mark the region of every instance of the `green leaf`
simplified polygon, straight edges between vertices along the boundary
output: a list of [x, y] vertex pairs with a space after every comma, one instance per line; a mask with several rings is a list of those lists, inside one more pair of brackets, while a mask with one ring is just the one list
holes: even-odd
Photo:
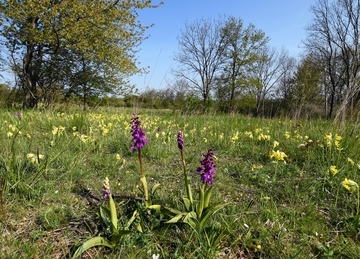
[[191, 201], [187, 198], [183, 197], [182, 199], [183, 199], [184, 206], [185, 204], [186, 211], [190, 212], [192, 208], [192, 206]]
[[211, 186], [205, 191], [204, 198], [204, 208], [207, 208], [209, 205], [210, 200], [212, 192], [212, 186]]
[[103, 237], [99, 236], [97, 236], [86, 241], [77, 249], [72, 258], [76, 258], [80, 256], [81, 256], [81, 254], [90, 248], [96, 246], [104, 246], [108, 247], [112, 249], [116, 246]]
[[151, 194], [154, 195], [155, 195], [155, 193], [160, 186], [160, 184], [158, 183], [154, 185], [151, 190]]
[[[155, 205], [154, 204], [155, 208], [159, 208], [157, 207], [160, 206], [160, 212], [165, 215], [172, 217], [179, 214], [183, 213], [183, 212], [176, 209], [170, 208], [165, 206], [159, 205]], [[151, 205], [150, 207], [152, 207]]]
[[132, 217], [130, 218], [125, 227], [126, 231], [127, 230], [129, 229], [131, 225], [134, 221], [135, 220], [138, 213], [138, 212], [136, 209], [133, 213]]
[[109, 203], [111, 219], [113, 231], [112, 231], [113, 233], [117, 231], [117, 226], [118, 222], [117, 215], [116, 207], [113, 199], [111, 195], [110, 195], [109, 199]]
[[204, 185], [201, 185], [199, 188], [199, 201], [197, 207], [197, 211], [196, 209], [198, 219], [200, 219], [201, 218], [204, 207]]
[[199, 231], [200, 233], [205, 226], [207, 222], [210, 218], [213, 215], [218, 211], [228, 205], [230, 203], [226, 203], [224, 204], [220, 204], [215, 206], [209, 207], [203, 211], [203, 216], [197, 220], [199, 220], [198, 232]]
[[177, 215], [171, 219], [166, 222], [167, 223], [171, 224], [172, 223], [176, 223], [180, 221], [186, 213], [181, 213]]
[[196, 230], [196, 226], [198, 225], [197, 215], [196, 212], [190, 212], [184, 217], [183, 222], [187, 224], [192, 228], [195, 230]]
[[106, 228], [110, 226], [112, 224], [109, 221], [111, 217], [109, 209], [103, 206], [100, 206], [99, 208], [99, 212], [102, 223], [104, 224]]
[[160, 211], [162, 206], [160, 205], [152, 205], [147, 208], [150, 209]]

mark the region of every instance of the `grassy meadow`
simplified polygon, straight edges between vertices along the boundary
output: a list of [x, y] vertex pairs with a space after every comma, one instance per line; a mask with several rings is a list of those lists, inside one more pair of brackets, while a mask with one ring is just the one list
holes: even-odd
[[[102, 182], [108, 176], [116, 207], [120, 228], [124, 227], [135, 211], [139, 212], [135, 221], [142, 221], [142, 233], [137, 230], [135, 223], [128, 227], [133, 232], [122, 237], [118, 245], [113, 249], [98, 246], [84, 252], [82, 258], [360, 258], [360, 219], [359, 202], [360, 166], [360, 124], [355, 122], [335, 126], [331, 121], [317, 120], [260, 119], [235, 115], [181, 115], [168, 111], [120, 109], [104, 109], [93, 111], [25, 111], [18, 115], [16, 111], [0, 111], [0, 164], [1, 182], [0, 227], [1, 233], [0, 258], [71, 258], [76, 249], [88, 239], [97, 236], [106, 236], [107, 230], [99, 221], [99, 205], [106, 205], [102, 198]], [[153, 203], [181, 209], [183, 205], [181, 199], [186, 193], [180, 155], [177, 143], [177, 131], [184, 132], [184, 153], [187, 168], [189, 172], [194, 199], [198, 198], [199, 175], [196, 171], [201, 157], [209, 148], [213, 148], [216, 156], [216, 171], [210, 204], [228, 204], [211, 217], [204, 232], [198, 233], [184, 223], [167, 224], [167, 216], [157, 211], [148, 211], [144, 205], [143, 196], [139, 183], [140, 174], [138, 155], [131, 150], [130, 120], [134, 111], [139, 116], [148, 142], [142, 150], [142, 160], [149, 188], [159, 183], [160, 187], [152, 198]]]

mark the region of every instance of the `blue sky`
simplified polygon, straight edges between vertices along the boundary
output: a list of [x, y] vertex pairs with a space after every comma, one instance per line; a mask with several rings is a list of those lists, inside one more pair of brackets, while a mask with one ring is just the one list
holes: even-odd
[[[173, 61], [173, 57], [178, 48], [177, 38], [180, 34], [180, 30], [184, 29], [185, 22], [192, 22], [198, 19], [205, 18], [218, 18], [219, 15], [230, 15], [242, 19], [246, 27], [250, 23], [254, 24], [257, 29], [261, 29], [270, 39], [269, 45], [279, 49], [283, 47], [288, 50], [290, 55], [296, 57], [303, 51], [301, 48], [301, 42], [305, 37], [305, 26], [311, 21], [312, 16], [309, 10], [310, 6], [315, 4], [316, 0], [163, 0], [164, 4], [155, 9], [148, 9], [139, 11], [139, 19], [144, 25], [148, 25], [154, 22], [154, 26], [146, 31], [146, 35], [150, 37], [140, 45], [141, 50], [138, 53], [138, 62], [140, 62], [140, 67], [149, 67], [147, 74], [140, 76], [134, 76], [130, 78], [130, 83], [135, 84], [137, 88], [141, 91], [147, 88], [156, 89], [163, 89], [174, 80], [170, 70], [178, 65]], [[153, 0], [154, 5], [162, 1], [159, 0]]]

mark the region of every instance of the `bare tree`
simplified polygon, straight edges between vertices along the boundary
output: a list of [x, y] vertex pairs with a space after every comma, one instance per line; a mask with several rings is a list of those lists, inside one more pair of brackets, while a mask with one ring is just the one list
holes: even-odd
[[287, 111], [291, 111], [293, 98], [294, 100], [293, 94], [295, 86], [294, 77], [294, 73], [295, 75], [297, 60], [293, 57], [289, 57], [289, 58], [284, 61], [286, 62], [281, 63], [281, 67], [280, 69], [282, 72], [276, 87], [275, 95], [276, 99], [280, 100], [280, 102], [281, 108]]
[[200, 93], [200, 94], [205, 105], [209, 99], [209, 98], [213, 85], [213, 79], [223, 64], [225, 58], [223, 54], [225, 49], [225, 43], [221, 33], [223, 21], [221, 19], [215, 20], [205, 20], [204, 18], [191, 23], [185, 23], [185, 30], [182, 30], [178, 40], [179, 50], [173, 59], [179, 63], [179, 67], [174, 71], [175, 75], [188, 81], [190, 87]]
[[329, 95], [329, 117], [333, 115], [336, 93], [342, 86], [341, 101], [340, 106], [336, 113], [335, 120], [345, 119], [347, 107], [354, 108], [359, 101], [360, 95], [360, 87], [357, 82], [360, 66], [359, 54], [360, 40], [359, 36], [360, 14], [360, 0], [335, 0], [330, 3], [329, 0], [319, 0], [310, 9], [314, 16], [312, 21], [306, 29], [308, 34], [305, 42], [305, 46], [311, 55], [317, 57], [320, 63], [321, 61], [325, 67], [328, 79], [326, 83], [330, 83], [330, 89], [326, 91]]
[[262, 49], [260, 56], [262, 57], [257, 63], [256, 67], [253, 70], [253, 78], [256, 78], [258, 83], [254, 90], [255, 90], [256, 100], [256, 109], [257, 115], [264, 115], [264, 104], [265, 100], [268, 96], [275, 88], [278, 84], [283, 76], [283, 74], [287, 73], [286, 66], [283, 66], [288, 63], [290, 58], [287, 51], [284, 48], [278, 51], [274, 48], [272, 48], [268, 47]]

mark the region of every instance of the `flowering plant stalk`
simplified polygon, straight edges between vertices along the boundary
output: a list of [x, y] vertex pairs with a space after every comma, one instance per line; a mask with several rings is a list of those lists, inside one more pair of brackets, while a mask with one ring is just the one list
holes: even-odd
[[187, 198], [183, 198], [184, 203], [187, 210], [188, 211], [192, 211], [193, 209], [193, 200], [191, 188], [188, 171], [187, 172], [186, 165], [186, 164], [184, 156], [184, 143], [183, 132], [179, 131], [178, 134], [177, 141], [179, 150], [181, 155], [181, 159], [183, 170], [185, 185], [187, 194]]
[[149, 207], [152, 209], [158, 210], [162, 213], [171, 217], [172, 218], [165, 223], [186, 223], [199, 234], [203, 231], [208, 221], [214, 214], [227, 205], [227, 203], [210, 206], [210, 201], [216, 166], [214, 160], [215, 157], [213, 149], [209, 149], [207, 153], [203, 155], [203, 158], [199, 160], [201, 165], [195, 170], [200, 174], [201, 180], [199, 187], [199, 199], [196, 201], [193, 200], [189, 178], [186, 168], [183, 152], [183, 134], [179, 133], [178, 136], [178, 147], [180, 151], [184, 173], [185, 184], [188, 197], [183, 199], [186, 211], [184, 211], [160, 205], [153, 205]]
[[141, 151], [143, 148], [148, 142], [145, 135], [146, 135], [145, 131], [141, 128], [141, 122], [136, 114], [134, 113], [132, 118], [131, 119], [132, 129], [131, 127], [132, 140], [133, 144], [131, 148], [133, 152], [138, 152], [138, 157], [140, 168], [140, 183], [141, 183], [144, 195], [146, 207], [148, 207], [151, 205], [151, 201], [149, 197], [148, 185], [147, 183], [146, 174], [143, 167], [142, 156]]
[[342, 180], [342, 186], [350, 192], [350, 193], [357, 192], [357, 204], [356, 215], [359, 215], [360, 203], [360, 193], [359, 186], [355, 181], [345, 178], [343, 182]]
[[86, 241], [77, 249], [72, 258], [76, 258], [80, 256], [84, 252], [90, 248], [96, 246], [104, 246], [108, 247], [112, 249], [119, 243], [120, 238], [124, 235], [132, 233], [132, 231], [128, 230], [129, 227], [136, 218], [136, 211], [128, 222], [124, 230], [120, 230], [118, 227], [118, 222], [116, 206], [111, 194], [109, 182], [109, 178], [108, 180], [107, 176], [103, 182], [103, 187], [102, 191], [104, 200], [108, 200], [109, 208], [104, 206], [100, 206], [100, 210], [99, 212], [101, 220], [105, 228], [109, 232], [107, 237], [97, 236]]

